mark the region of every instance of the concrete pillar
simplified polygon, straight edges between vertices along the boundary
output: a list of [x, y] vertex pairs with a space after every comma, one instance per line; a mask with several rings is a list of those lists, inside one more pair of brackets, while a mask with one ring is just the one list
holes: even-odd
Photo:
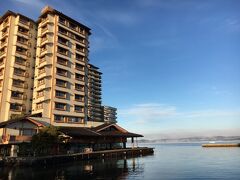
[[134, 148], [134, 137], [131, 138], [132, 148]]
[[126, 149], [126, 142], [123, 142], [123, 148]]
[[18, 150], [18, 146], [16, 145], [11, 145], [10, 156], [11, 157], [17, 157]]

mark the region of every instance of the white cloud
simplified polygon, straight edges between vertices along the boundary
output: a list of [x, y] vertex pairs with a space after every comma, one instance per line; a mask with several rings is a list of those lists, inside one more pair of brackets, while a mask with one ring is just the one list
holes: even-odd
[[240, 108], [230, 109], [204, 109], [196, 111], [179, 111], [176, 106], [169, 105], [156, 103], [143, 103], [139, 104], [136, 104], [128, 108], [123, 109], [119, 109], [119, 113], [120, 118], [127, 119], [129, 119], [132, 123], [136, 123], [145, 124], [149, 126], [149, 122], [159, 122], [159, 124], [162, 120], [175, 121], [179, 121], [178, 123], [182, 121], [191, 121], [206, 120], [217, 120], [222, 121], [221, 120], [230, 118], [231, 119], [235, 119], [239, 118], [240, 121], [240, 118]]
[[119, 111], [119, 115], [125, 117], [132, 117], [134, 120], [134, 122], [141, 123], [146, 123], [150, 121], [157, 120], [167, 117], [172, 116], [176, 113], [176, 108], [173, 106], [168, 106], [163, 104], [153, 103], [146, 103], [144, 104], [138, 104], [131, 107], [127, 109], [120, 109]]

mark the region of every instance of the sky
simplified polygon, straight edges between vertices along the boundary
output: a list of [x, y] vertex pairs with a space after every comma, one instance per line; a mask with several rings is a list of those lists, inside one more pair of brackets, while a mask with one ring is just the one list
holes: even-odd
[[91, 28], [90, 45], [90, 62], [99, 67], [103, 73], [102, 98], [103, 104], [118, 107], [118, 124], [130, 131], [143, 134], [147, 138], [169, 138], [195, 136], [208, 136], [221, 135], [225, 136], [240, 135], [240, 10], [240, 0], [130, 0], [123, 0], [119, 1], [109, 0], [93, 0], [89, 1], [81, 0], [48, 0], [0, 0], [0, 15], [9, 10], [16, 11], [36, 20], [45, 5], [49, 5]]

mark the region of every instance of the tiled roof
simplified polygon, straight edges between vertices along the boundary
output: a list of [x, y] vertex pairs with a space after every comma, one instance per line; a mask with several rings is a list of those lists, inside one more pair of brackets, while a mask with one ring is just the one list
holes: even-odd
[[65, 134], [72, 137], [88, 136], [101, 136], [100, 134], [96, 132], [91, 130], [92, 129], [81, 127], [59, 127], [59, 131], [60, 131]]

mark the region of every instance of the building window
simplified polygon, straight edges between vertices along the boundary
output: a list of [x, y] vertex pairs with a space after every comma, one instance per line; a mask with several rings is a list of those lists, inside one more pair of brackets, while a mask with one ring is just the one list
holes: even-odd
[[16, 64], [25, 65], [26, 64], [26, 60], [24, 58], [20, 57], [15, 56], [17, 57], [15, 57], [15, 62]]
[[17, 42], [24, 44], [27, 44], [27, 40], [28, 41], [26, 38], [19, 36], [17, 36]]
[[36, 109], [39, 110], [39, 109], [43, 109], [43, 103], [41, 102], [42, 103], [37, 103], [36, 105]]
[[20, 76], [24, 76], [25, 74], [25, 70], [23, 70], [19, 68], [14, 68], [14, 75]]
[[58, 115], [54, 115], [54, 120], [57, 122], [64, 122], [64, 118], [65, 120], [64, 116]]
[[83, 123], [83, 118], [81, 117], [68, 117], [67, 119], [69, 123]]
[[61, 44], [68, 46], [68, 40], [59, 36], [58, 37], [58, 42]]
[[67, 74], [67, 70], [61, 69], [62, 68], [57, 68], [57, 74], [61, 76], [65, 76], [66, 78]]
[[66, 92], [61, 91], [57, 91], [56, 89], [56, 95], [54, 95], [58, 98], [66, 99]]
[[42, 27], [41, 33], [43, 33], [48, 30], [48, 29], [47, 25], [46, 25]]
[[24, 111], [25, 110], [23, 106], [23, 105], [15, 103], [11, 103], [10, 106], [10, 110], [15, 111]]
[[78, 101], [83, 102], [84, 100], [84, 96], [76, 94], [75, 95], [75, 100]]
[[16, 49], [17, 52], [22, 54], [26, 54], [27, 51], [28, 50], [22, 47], [17, 46]]
[[1, 58], [0, 60], [0, 64], [1, 66], [4, 62], [5, 58]]
[[42, 46], [41, 47], [40, 49], [41, 53], [47, 50], [47, 45], [46, 44]]
[[24, 28], [25, 27], [18, 26], [18, 32], [25, 34], [27, 34], [28, 33], [28, 29]]
[[79, 52], [84, 52], [84, 47], [83, 47], [80, 45], [76, 44], [76, 50], [81, 51]]
[[68, 62], [69, 61], [65, 59], [60, 57], [57, 57], [57, 63], [62, 65], [67, 66]]
[[66, 20], [64, 18], [60, 17], [59, 16], [59, 21], [60, 23], [65, 25], [66, 24]]
[[3, 38], [1, 41], [1, 46], [3, 46], [6, 42], [7, 44], [7, 38]]
[[45, 79], [43, 78], [41, 79], [39, 79], [38, 82], [38, 86], [40, 86], [44, 84], [45, 84]]
[[65, 29], [61, 27], [59, 27], [58, 31], [59, 29], [59, 33], [66, 35], [67, 35], [68, 31]]
[[44, 90], [40, 91], [38, 91], [37, 94], [37, 98], [44, 96]]
[[84, 76], [80, 74], [76, 73], [75, 74], [75, 79], [79, 80], [80, 81], [84, 81]]
[[84, 38], [80, 37], [82, 36], [75, 35], [75, 39], [81, 43], [84, 43], [85, 42]]
[[84, 66], [80, 64], [76, 63], [76, 69], [82, 71], [84, 71]]
[[84, 91], [84, 85], [79, 84], [75, 83], [75, 90], [82, 91]]
[[75, 105], [74, 108], [75, 111], [78, 112], [83, 112], [84, 108], [84, 107], [77, 105]]
[[11, 84], [15, 87], [24, 87], [24, 81], [13, 79], [13, 84]]
[[64, 48], [58, 46], [58, 51], [57, 49], [58, 53], [62, 54], [66, 56], [68, 56], [68, 50]]
[[76, 59], [80, 61], [84, 61], [83, 62], [85, 61], [84, 56], [76, 53]]
[[18, 91], [12, 91], [11, 93], [11, 97], [15, 99], [23, 99], [23, 93]]
[[63, 80], [57, 79], [56, 80], [56, 85], [60, 87], [67, 87], [67, 82]]
[[47, 58], [43, 57], [39, 59], [39, 64], [40, 64], [46, 61], [46, 59]]
[[73, 24], [74, 23], [69, 22], [69, 28], [74, 29], [72, 30], [76, 30], [77, 29], [77, 25]]
[[29, 25], [29, 20], [28, 19], [21, 16], [19, 20], [19, 22], [23, 23], [24, 24]]
[[22, 135], [27, 136], [32, 136], [36, 134], [37, 132], [37, 130], [35, 129], [23, 129], [22, 131]]
[[55, 105], [55, 109], [60, 110], [64, 110], [62, 111], [66, 110], [66, 104], [64, 103], [57, 103], [56, 101]]
[[44, 73], [45, 73], [45, 67], [41, 67], [43, 68], [39, 68], [38, 71], [38, 75], [40, 75]]
[[42, 43], [47, 40], [47, 35], [45, 35], [41, 37], [41, 43]]

